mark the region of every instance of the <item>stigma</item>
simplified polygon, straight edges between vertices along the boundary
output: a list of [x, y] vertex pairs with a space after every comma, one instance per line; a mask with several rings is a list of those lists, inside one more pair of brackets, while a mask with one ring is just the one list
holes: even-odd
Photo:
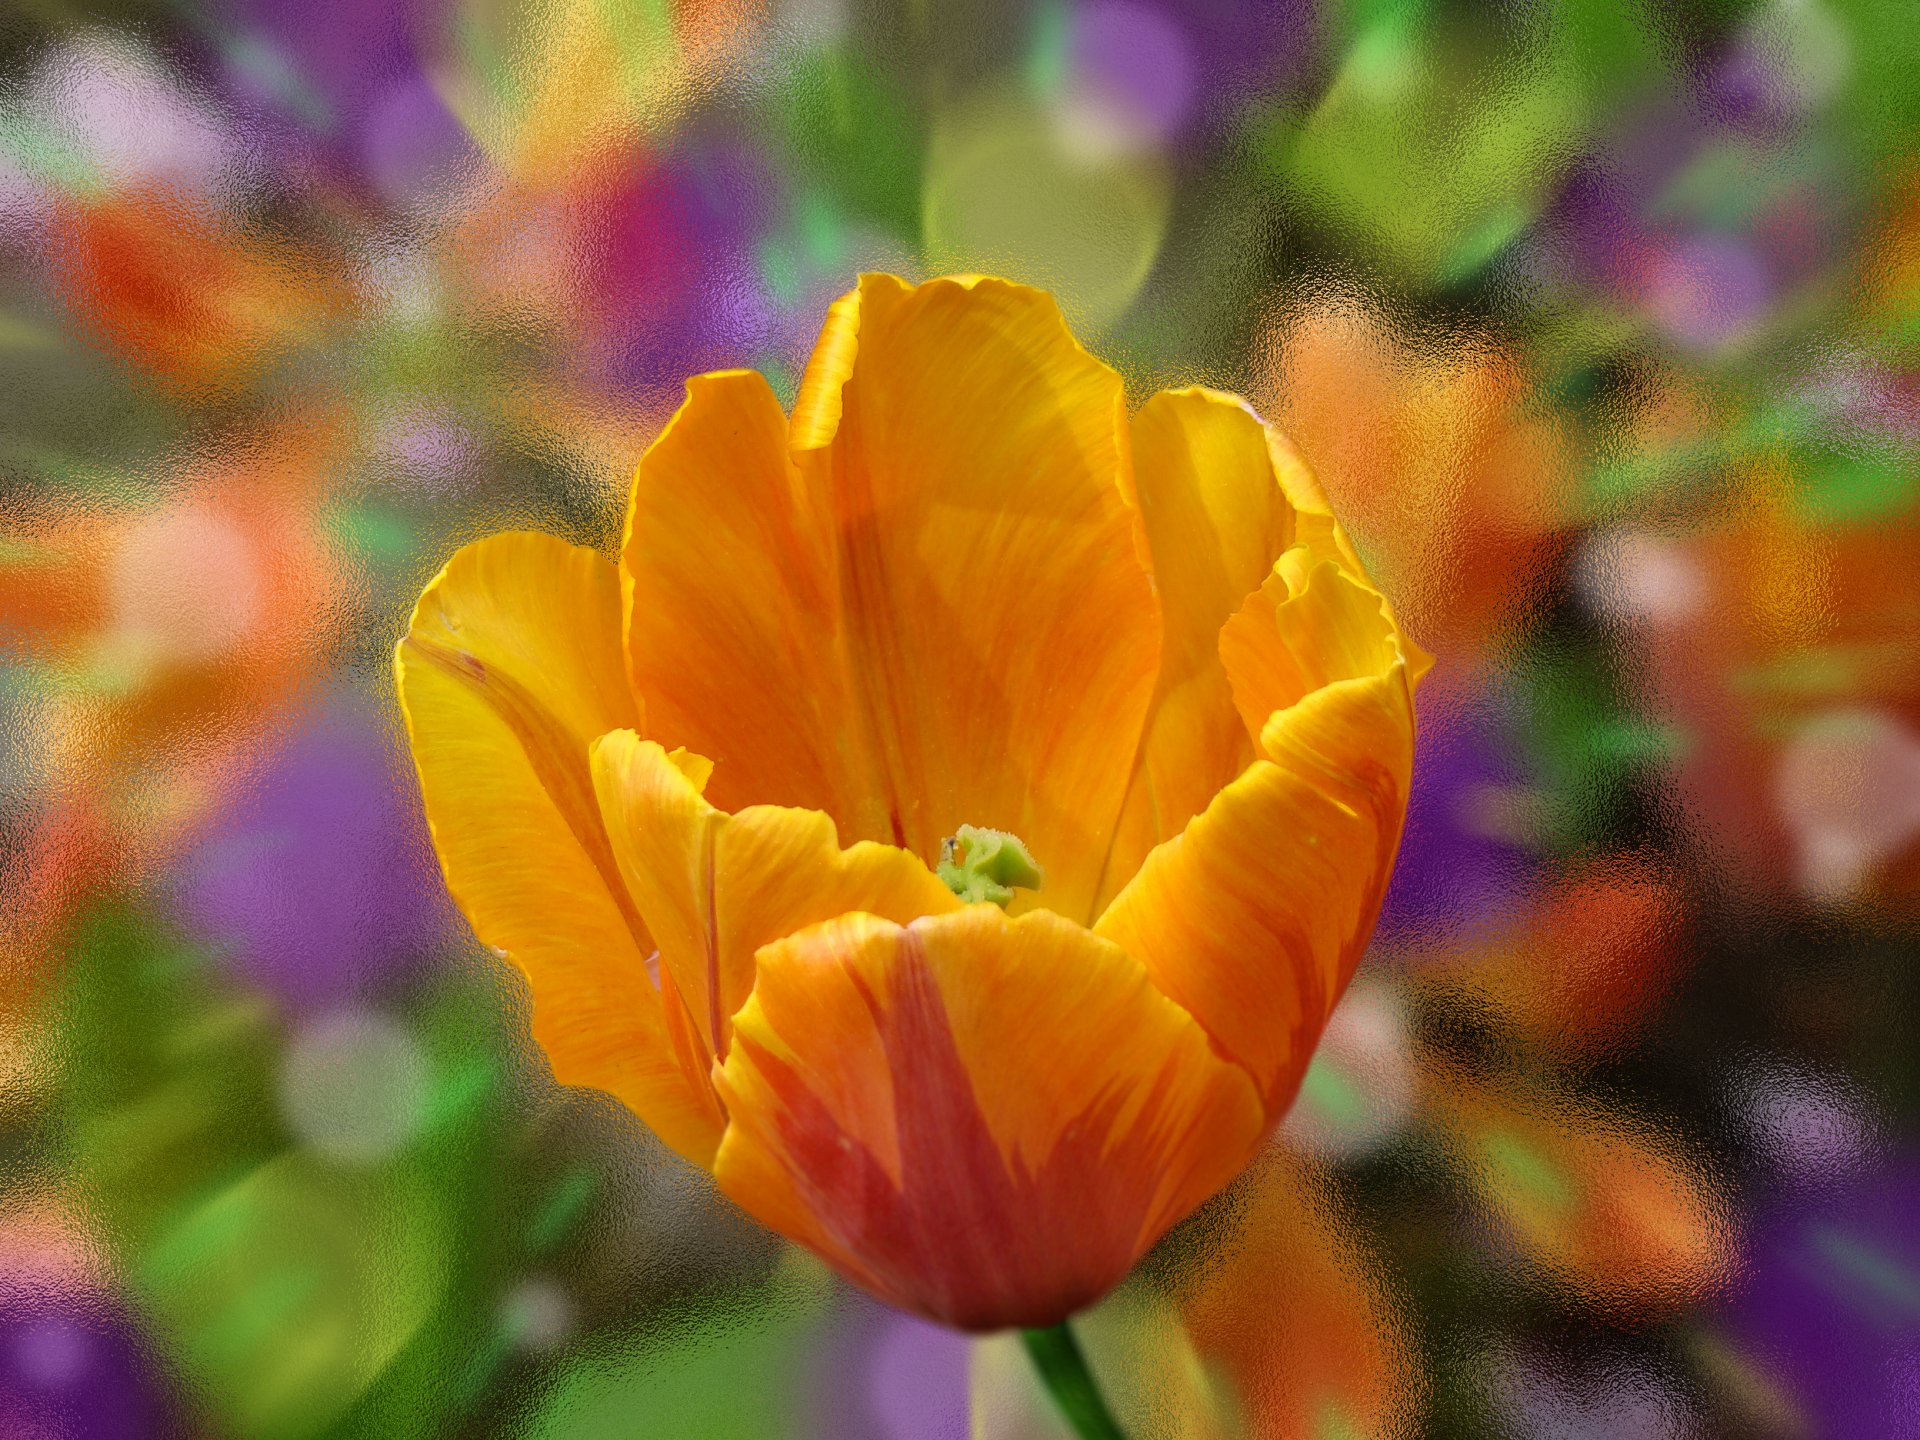
[[954, 835], [943, 840], [936, 874], [956, 895], [970, 903], [993, 903], [1004, 908], [1012, 902], [1015, 889], [1038, 890], [1044, 874], [1021, 839], [1008, 832], [962, 824]]

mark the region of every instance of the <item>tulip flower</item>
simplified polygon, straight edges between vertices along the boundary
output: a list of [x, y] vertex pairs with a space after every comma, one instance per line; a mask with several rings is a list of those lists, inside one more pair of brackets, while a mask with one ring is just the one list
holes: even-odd
[[498, 534], [459, 551], [425, 590], [396, 653], [397, 677], [428, 818], [448, 885], [480, 936], [527, 975], [535, 1030], [559, 1081], [611, 1091], [750, 1214], [894, 1305], [964, 1330], [1052, 1326], [1109, 1290], [1168, 1227], [1233, 1178], [1292, 1100], [1319, 1032], [1367, 943], [1402, 829], [1413, 751], [1412, 689], [1427, 659], [1405, 636], [1290, 447], [1235, 398], [1198, 388], [1156, 396], [1129, 419], [1119, 377], [1079, 348], [1048, 296], [995, 278], [865, 279], [832, 307], [789, 419], [757, 373], [705, 374], [636, 469], [619, 563], [540, 534]]

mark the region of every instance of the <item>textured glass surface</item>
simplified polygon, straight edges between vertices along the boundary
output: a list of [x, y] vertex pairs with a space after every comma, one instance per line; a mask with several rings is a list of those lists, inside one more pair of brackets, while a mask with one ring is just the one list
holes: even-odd
[[1920, 23], [1903, 0], [1509, 4], [1283, 0], [120, 0], [11, 5], [0, 25], [0, 1437], [419, 1436], [1061, 1440], [1015, 1336], [967, 1337], [887, 1309], [747, 1219], [607, 1095], [554, 1084], [517, 975], [476, 941], [442, 884], [399, 722], [390, 657], [420, 589], [464, 542], [530, 528], [613, 553], [632, 469], [698, 371], [755, 368], [789, 404], [827, 307], [862, 271], [995, 273], [1053, 290], [1080, 339], [1124, 374], [1130, 401], [1193, 382], [1239, 393], [1294, 439], [1412, 634], [1433, 652], [1402, 857], [1365, 965], [1330, 1024], [1294, 1110], [1248, 1173], [1177, 1229], [1077, 1328], [1129, 1434], [1143, 1437], [1895, 1437], [1920, 1430]]

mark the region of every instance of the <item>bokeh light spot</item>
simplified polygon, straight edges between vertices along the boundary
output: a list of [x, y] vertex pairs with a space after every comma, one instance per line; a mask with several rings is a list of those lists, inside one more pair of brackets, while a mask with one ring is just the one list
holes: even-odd
[[996, 273], [1054, 290], [1066, 313], [1084, 331], [1099, 332], [1119, 319], [1146, 281], [1165, 233], [1169, 192], [1164, 169], [1150, 157], [1093, 158], [1064, 145], [1057, 126], [1047, 116], [1017, 104], [991, 103], [944, 117], [930, 145], [923, 193], [923, 233], [928, 262], [936, 270]]
[[424, 1052], [410, 1030], [396, 1019], [371, 1011], [348, 1010], [320, 1016], [301, 1026], [291, 1041], [281, 1067], [280, 1093], [283, 1118], [302, 1143], [328, 1158], [356, 1164], [374, 1163], [398, 1153], [415, 1136], [425, 1117], [432, 1072]]

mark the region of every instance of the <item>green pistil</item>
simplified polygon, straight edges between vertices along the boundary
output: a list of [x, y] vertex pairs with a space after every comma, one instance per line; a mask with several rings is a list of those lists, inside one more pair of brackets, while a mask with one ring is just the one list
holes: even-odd
[[958, 896], [971, 903], [991, 902], [1004, 908], [1012, 901], [1014, 889], [1039, 889], [1043, 873], [1021, 840], [1010, 833], [962, 824], [954, 836], [942, 842], [942, 855], [936, 869], [940, 879]]

